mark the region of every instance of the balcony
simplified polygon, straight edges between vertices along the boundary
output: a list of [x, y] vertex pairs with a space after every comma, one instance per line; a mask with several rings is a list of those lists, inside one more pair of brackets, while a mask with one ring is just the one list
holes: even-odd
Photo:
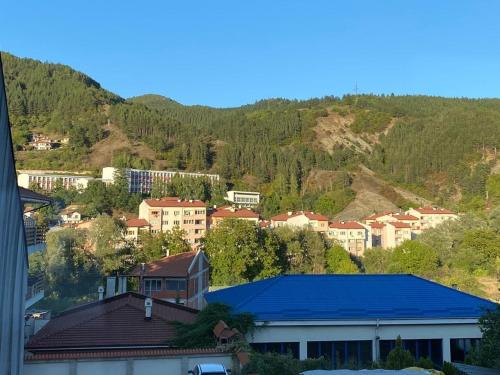
[[28, 279], [28, 288], [25, 297], [25, 310], [32, 306], [39, 301], [44, 298], [44, 282], [42, 276], [37, 277]]

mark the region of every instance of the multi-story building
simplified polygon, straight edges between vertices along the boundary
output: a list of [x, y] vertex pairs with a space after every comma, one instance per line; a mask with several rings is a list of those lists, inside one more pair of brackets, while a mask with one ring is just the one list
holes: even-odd
[[30, 146], [39, 151], [43, 151], [50, 150], [53, 148], [53, 142], [49, 140], [38, 140], [40, 141], [35, 141], [30, 143]]
[[374, 222], [382, 222], [387, 221], [391, 219], [393, 212], [391, 211], [386, 211], [388, 210], [378, 213], [374, 213], [363, 218], [362, 220], [365, 224], [369, 225]]
[[381, 247], [382, 245], [382, 232], [385, 225], [385, 224], [375, 221], [369, 224], [371, 232], [372, 243], [372, 247]]
[[207, 211], [205, 203], [199, 200], [193, 200], [185, 201], [175, 197], [165, 197], [160, 199], [148, 199], [143, 201], [139, 207], [139, 219], [144, 219], [151, 225], [151, 233], [165, 232], [177, 227], [185, 231], [186, 235], [186, 240], [193, 246], [197, 246], [200, 242], [201, 238], [205, 237], [207, 225]]
[[18, 185], [27, 189], [35, 183], [40, 188], [47, 191], [54, 189], [60, 182], [65, 189], [69, 189], [70, 187], [78, 189], [86, 189], [89, 182], [95, 178], [89, 176], [75, 175], [62, 175], [56, 174], [34, 173], [25, 172], [18, 175]]
[[63, 209], [59, 214], [59, 221], [64, 224], [68, 224], [73, 225], [81, 222], [82, 221], [82, 217], [80, 209], [80, 207], [75, 205], [71, 205]]
[[139, 277], [139, 283], [140, 293], [170, 302], [181, 304], [198, 309], [202, 309], [205, 305], [203, 295], [208, 292], [209, 284], [209, 262], [203, 251], [192, 251], [171, 256], [167, 256], [160, 259], [144, 265], [140, 265], [133, 270], [131, 276]]
[[385, 222], [382, 230], [381, 243], [382, 248], [393, 248], [403, 243], [404, 241], [412, 239], [412, 235], [411, 228], [410, 224], [395, 221], [393, 222]]
[[[149, 170], [144, 170], [125, 168], [123, 170], [129, 182], [129, 192], [148, 194], [150, 193], [154, 182], [158, 180], [164, 182], [168, 182], [175, 176], [197, 178], [206, 178], [213, 182], [219, 180], [219, 174], [210, 174], [190, 172], [171, 171]], [[114, 184], [116, 174], [121, 169], [112, 167], [104, 167], [102, 173], [102, 181], [108, 184]]]
[[237, 205], [245, 206], [250, 207], [258, 205], [260, 201], [260, 193], [258, 192], [242, 191], [238, 191], [232, 190], [227, 192], [224, 198], [228, 201]]
[[362, 256], [367, 248], [371, 248], [372, 245], [371, 234], [369, 229], [363, 225], [355, 221], [342, 221], [338, 222], [332, 222], [329, 226], [327, 234], [328, 237], [337, 241], [348, 252], [355, 256]]
[[309, 228], [314, 231], [321, 232], [328, 232], [328, 219], [326, 216], [312, 212], [306, 211], [298, 211], [296, 212], [289, 212], [282, 214], [277, 215], [271, 218], [271, 227], [275, 228], [280, 227], [286, 226], [296, 228]]
[[227, 206], [225, 207], [219, 207], [221, 208], [214, 207], [212, 211], [208, 214], [208, 224], [209, 228], [215, 227], [226, 218], [231, 218], [251, 221], [257, 224], [259, 221], [259, 214], [249, 209], [245, 208], [238, 208], [231, 206]]
[[144, 219], [140, 219], [136, 218], [134, 219], [130, 219], [125, 222], [126, 229], [125, 232], [125, 240], [130, 241], [137, 243], [139, 242], [141, 233], [150, 233], [150, 224]]
[[458, 215], [455, 213], [446, 209], [439, 208], [433, 207], [421, 207], [416, 209], [411, 208], [405, 213], [419, 218], [421, 230], [425, 230], [431, 228], [433, 228], [442, 223], [446, 221], [458, 218]]

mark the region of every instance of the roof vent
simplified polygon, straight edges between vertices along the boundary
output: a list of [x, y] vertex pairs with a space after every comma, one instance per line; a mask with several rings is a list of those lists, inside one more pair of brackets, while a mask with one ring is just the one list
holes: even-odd
[[147, 297], [149, 298], [146, 298], [144, 303], [145, 311], [145, 320], [151, 320], [152, 312], [152, 303], [153, 305], [152, 298]]

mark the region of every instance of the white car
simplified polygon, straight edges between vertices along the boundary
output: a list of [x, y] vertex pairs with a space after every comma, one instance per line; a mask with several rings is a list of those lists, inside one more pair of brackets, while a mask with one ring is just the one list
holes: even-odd
[[214, 364], [208, 363], [206, 364], [202, 364], [196, 365], [194, 369], [189, 371], [188, 370], [188, 374], [193, 375], [229, 375], [231, 372], [231, 370], [225, 368], [225, 366], [221, 364]]

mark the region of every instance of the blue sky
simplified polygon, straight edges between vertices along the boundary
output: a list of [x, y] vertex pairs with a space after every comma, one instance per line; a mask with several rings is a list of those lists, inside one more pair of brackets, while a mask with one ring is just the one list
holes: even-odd
[[167, 96], [185, 104], [202, 104], [216, 106], [235, 106], [270, 97], [303, 98], [352, 93], [357, 83], [360, 92], [480, 97], [498, 97], [500, 89], [500, 1], [446, 0], [298, 1], [291, 0], [173, 1], [81, 0], [63, 1], [17, 0], [4, 3], [0, 12], [0, 49], [20, 56], [67, 64], [90, 75], [104, 87], [124, 97], [155, 93]]

